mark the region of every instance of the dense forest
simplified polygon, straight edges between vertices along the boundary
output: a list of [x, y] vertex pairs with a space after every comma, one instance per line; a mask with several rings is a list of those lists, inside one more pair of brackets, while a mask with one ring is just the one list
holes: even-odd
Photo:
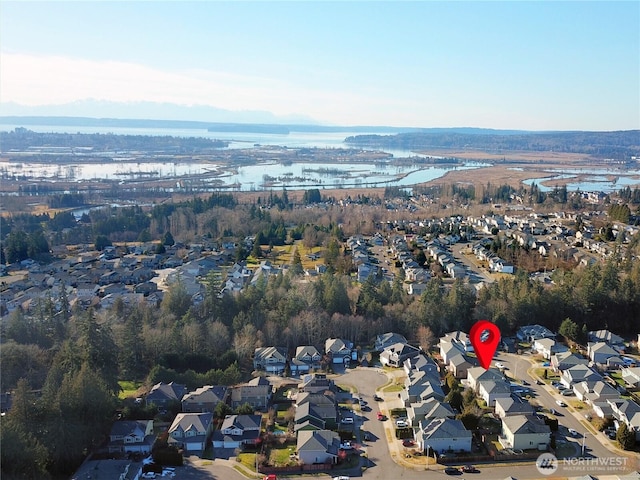
[[39, 133], [23, 128], [17, 128], [11, 132], [0, 131], [0, 143], [3, 152], [8, 153], [12, 151], [24, 151], [38, 147], [47, 147], [80, 149], [77, 153], [87, 153], [81, 149], [90, 148], [90, 152], [105, 152], [138, 150], [147, 152], [198, 153], [208, 152], [228, 146], [228, 142], [198, 137], [152, 136], [136, 135], [102, 134], [98, 133], [92, 134], [77, 133], [73, 134], [65, 133]]
[[441, 133], [402, 133], [395, 135], [359, 135], [348, 137], [344, 143], [363, 148], [388, 148], [418, 151], [422, 149], [466, 149], [492, 151], [548, 151], [587, 154], [602, 158], [609, 158], [628, 161], [633, 156], [640, 156], [640, 130], [601, 132], [553, 132], [514, 134], [508, 135], [500, 133], [494, 134], [470, 134], [445, 132]]

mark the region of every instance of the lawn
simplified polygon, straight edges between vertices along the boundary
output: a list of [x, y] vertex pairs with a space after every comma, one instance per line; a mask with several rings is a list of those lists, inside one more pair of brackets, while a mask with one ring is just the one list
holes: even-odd
[[118, 383], [121, 389], [121, 390], [118, 396], [121, 399], [137, 396], [138, 389], [142, 386], [142, 382], [131, 381], [125, 380], [119, 380]]
[[279, 448], [271, 448], [269, 456], [269, 464], [275, 466], [279, 466], [296, 465], [297, 461], [294, 457], [292, 459], [290, 455], [294, 454], [295, 450], [295, 446], [287, 446]]
[[240, 453], [237, 457], [237, 461], [238, 461], [247, 468], [252, 471], [256, 469], [256, 453]]
[[388, 386], [383, 388], [382, 390], [387, 393], [391, 393], [398, 392], [402, 391], [404, 389], [403, 385], [399, 384], [392, 384]]

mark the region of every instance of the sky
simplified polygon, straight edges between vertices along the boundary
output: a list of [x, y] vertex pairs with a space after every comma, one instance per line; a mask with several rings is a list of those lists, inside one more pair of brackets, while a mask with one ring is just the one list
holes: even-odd
[[[624, 130], [640, 128], [640, 1], [539, 1], [410, 1], [258, 1], [139, 1], [51, 1], [41, 2], [0, 0], [0, 102], [33, 107], [53, 105], [53, 111], [65, 114], [64, 104], [87, 101], [114, 102], [139, 105], [135, 118], [156, 118], [159, 114], [146, 108], [147, 102], [216, 108], [238, 112], [268, 111], [282, 119], [301, 118], [326, 125], [361, 125], [421, 127], [474, 127], [535, 130]], [[104, 116], [98, 107], [93, 117]]]

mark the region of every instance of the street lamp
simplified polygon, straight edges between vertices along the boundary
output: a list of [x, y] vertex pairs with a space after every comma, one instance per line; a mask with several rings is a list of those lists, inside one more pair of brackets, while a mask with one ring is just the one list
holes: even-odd
[[586, 430], [583, 436], [582, 443], [581, 451], [582, 450], [581, 456], [584, 458], [585, 450], [585, 443], [587, 434]]
[[425, 455], [426, 463], [426, 469], [429, 470], [429, 455], [430, 445], [426, 445]]

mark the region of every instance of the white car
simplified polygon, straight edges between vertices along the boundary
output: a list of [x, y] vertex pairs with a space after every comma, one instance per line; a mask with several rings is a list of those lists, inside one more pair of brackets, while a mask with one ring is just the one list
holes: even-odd
[[341, 419], [341, 423], [346, 424], [352, 424], [354, 423], [354, 419], [351, 417], [346, 417]]
[[398, 419], [395, 423], [396, 423], [396, 427], [401, 428], [405, 428], [409, 426], [406, 420], [402, 419]]
[[500, 362], [496, 362], [494, 366], [500, 370], [504, 370], [506, 367]]
[[569, 428], [568, 431], [568, 433], [572, 436], [576, 437], [580, 435], [579, 434], [576, 430]]
[[350, 480], [350, 477], [348, 476], [336, 476], [338, 477], [333, 477], [333, 479], [331, 480]]
[[566, 407], [567, 405], [566, 403], [560, 400], [558, 400], [557, 399], [556, 404], [562, 407]]

